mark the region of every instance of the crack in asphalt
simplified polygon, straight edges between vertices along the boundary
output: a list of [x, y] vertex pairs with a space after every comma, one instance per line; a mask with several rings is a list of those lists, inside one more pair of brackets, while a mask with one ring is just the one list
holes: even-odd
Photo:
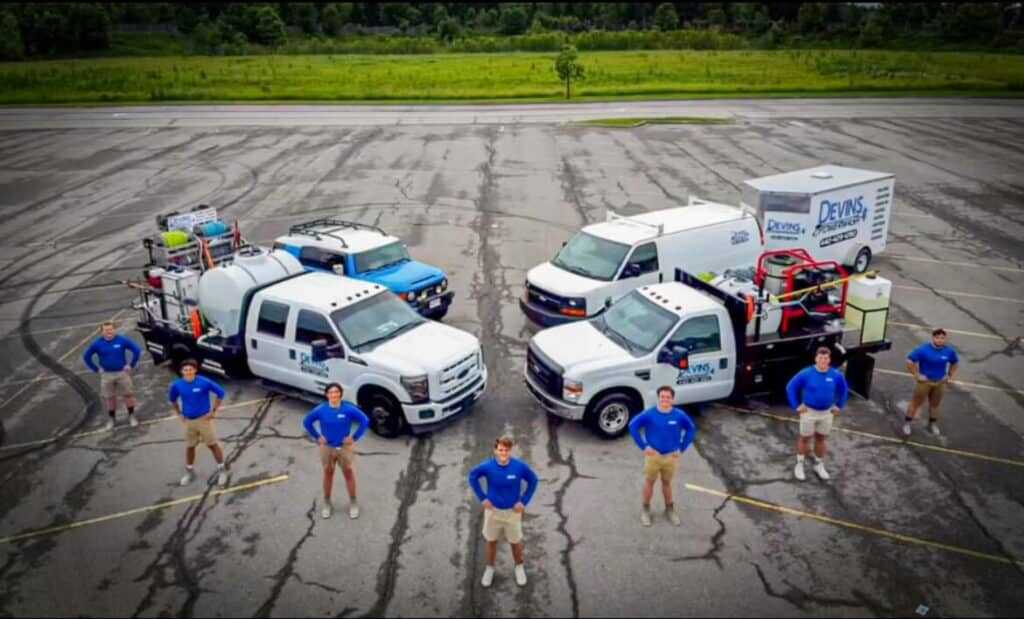
[[766, 594], [770, 597], [785, 601], [802, 611], [807, 611], [808, 603], [827, 608], [836, 608], [847, 607], [860, 609], [867, 608], [878, 617], [892, 616], [893, 610], [872, 599], [860, 590], [854, 589], [852, 593], [856, 599], [833, 598], [810, 594], [794, 586], [787, 580], [783, 579], [784, 584], [789, 588], [785, 593], [778, 593], [768, 581], [767, 578], [759, 564], [751, 562]]
[[694, 555], [678, 557], [671, 560], [673, 562], [683, 562], [713, 560], [720, 570], [725, 570], [721, 559], [718, 555], [724, 546], [723, 539], [727, 531], [727, 527], [720, 517], [720, 512], [731, 502], [731, 498], [726, 498], [713, 512], [712, 517], [718, 523], [719, 528], [711, 538], [711, 547], [703, 555]]
[[[295, 570], [295, 565], [298, 559], [298, 554], [304, 544], [312, 537], [316, 522], [315, 517], [316, 501], [314, 500], [307, 511], [306, 516], [309, 524], [305, 532], [289, 551], [284, 564], [272, 577], [274, 584], [267, 598], [254, 613], [254, 617], [264, 618], [270, 616], [284, 587], [290, 579], [294, 577], [301, 582], [301, 579]], [[335, 588], [333, 592], [339, 592]]]
[[432, 460], [435, 443], [430, 435], [416, 438], [405, 470], [401, 472], [395, 484], [394, 496], [399, 502], [396, 518], [391, 530], [391, 539], [385, 559], [378, 569], [376, 587], [377, 599], [364, 616], [369, 617], [384, 616], [394, 596], [398, 573], [401, 568], [399, 561], [403, 545], [408, 539], [410, 509], [416, 502], [420, 490], [427, 486], [436, 486], [439, 468]]
[[554, 491], [555, 500], [553, 505], [555, 512], [559, 518], [559, 523], [556, 529], [565, 539], [565, 546], [561, 552], [561, 564], [565, 570], [567, 583], [570, 593], [572, 608], [572, 615], [575, 619], [580, 616], [579, 592], [572, 564], [572, 553], [578, 545], [583, 542], [583, 538], [574, 539], [568, 530], [568, 516], [565, 512], [564, 505], [565, 496], [572, 483], [577, 479], [595, 479], [591, 477], [580, 474], [574, 456], [574, 451], [570, 449], [568, 457], [564, 457], [561, 452], [561, 448], [557, 430], [562, 420], [549, 415], [547, 425], [549, 438], [547, 445], [549, 466], [561, 466], [568, 469], [568, 475], [561, 485]]

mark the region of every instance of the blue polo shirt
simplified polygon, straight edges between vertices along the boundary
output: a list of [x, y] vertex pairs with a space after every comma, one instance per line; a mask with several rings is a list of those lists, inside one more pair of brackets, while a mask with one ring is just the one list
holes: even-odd
[[[328, 402], [322, 403], [308, 413], [303, 422], [304, 427], [308, 434], [317, 442], [322, 435], [329, 446], [336, 448], [342, 446], [344, 439], [351, 434], [353, 441], [359, 441], [365, 433], [369, 425], [369, 418], [358, 407], [351, 403], [343, 401], [339, 408], [332, 408]], [[353, 424], [357, 425], [356, 431], [352, 433]], [[319, 424], [319, 432], [316, 428], [315, 424]]]
[[797, 409], [801, 403], [809, 408], [821, 411], [829, 410], [833, 405], [841, 409], [845, 406], [849, 395], [848, 385], [843, 374], [834, 368], [830, 368], [824, 372], [819, 371], [816, 366], [810, 366], [796, 374], [787, 385], [786, 389], [789, 403], [793, 409]]
[[[133, 368], [137, 367], [141, 356], [141, 348], [132, 340], [122, 335], [117, 335], [109, 341], [102, 337], [97, 338], [84, 352], [83, 357], [85, 364], [94, 372], [98, 372], [100, 367], [107, 372], [119, 372], [129, 365]], [[93, 358], [97, 355], [99, 359], [99, 368]], [[129, 352], [132, 358], [130, 365], [127, 358]]]
[[[517, 502], [521, 502], [524, 506], [528, 505], [538, 485], [539, 480], [534, 472], [526, 463], [514, 458], [510, 458], [509, 463], [503, 466], [499, 463], [495, 457], [475, 467], [469, 474], [469, 484], [477, 497], [482, 503], [485, 499], [490, 500], [496, 509], [512, 509]], [[485, 494], [480, 482], [484, 478], [487, 482], [487, 490]], [[524, 481], [527, 485], [525, 492], [521, 489]]]
[[650, 446], [663, 455], [685, 451], [694, 440], [697, 429], [691, 418], [682, 410], [677, 407], [666, 413], [662, 413], [655, 407], [651, 407], [634, 418], [629, 425], [629, 431], [638, 447], [643, 450]]
[[168, 398], [172, 404], [180, 398], [183, 417], [189, 419], [197, 419], [203, 417], [211, 411], [210, 393], [215, 394], [217, 398], [221, 399], [225, 398], [225, 391], [218, 383], [198, 375], [191, 383], [182, 378], [176, 380], [170, 387]]
[[930, 381], [940, 381], [946, 378], [950, 366], [958, 363], [959, 359], [957, 353], [952, 347], [947, 345], [940, 348], [935, 347], [932, 343], [928, 342], [913, 350], [908, 356], [908, 360], [918, 364], [921, 373]]

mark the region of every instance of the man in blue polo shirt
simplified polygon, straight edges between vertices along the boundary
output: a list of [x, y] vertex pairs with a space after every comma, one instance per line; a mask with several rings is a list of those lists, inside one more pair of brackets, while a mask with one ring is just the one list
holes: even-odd
[[[484, 509], [483, 536], [486, 541], [486, 565], [481, 584], [485, 588], [490, 587], [493, 581], [498, 541], [502, 536], [510, 543], [515, 564], [514, 573], [516, 584], [523, 587], [528, 583], [524, 565], [524, 551], [522, 521], [523, 513], [535, 492], [539, 482], [537, 474], [524, 462], [511, 456], [515, 441], [509, 436], [502, 436], [495, 440], [494, 457], [477, 466], [469, 473], [468, 482]], [[485, 493], [480, 480], [486, 480], [487, 488]], [[523, 482], [527, 485], [523, 491]]]
[[814, 436], [814, 449], [815, 463], [812, 470], [823, 480], [828, 480], [830, 476], [824, 465], [827, 437], [833, 427], [833, 416], [838, 415], [847, 402], [849, 393], [847, 383], [842, 373], [831, 367], [831, 353], [829, 348], [822, 346], [817, 349], [815, 357], [815, 365], [802, 370], [793, 377], [786, 387], [789, 404], [799, 415], [799, 436], [797, 446], [797, 463], [794, 469], [796, 479], [802, 481], [806, 478], [804, 468], [805, 457], [809, 451], [811, 437]]
[[644, 453], [644, 469], [645, 481], [642, 494], [643, 504], [640, 523], [647, 528], [652, 525], [650, 506], [653, 496], [655, 482], [660, 478], [667, 520], [678, 527], [682, 522], [674, 509], [672, 481], [677, 471], [681, 455], [692, 443], [696, 434], [696, 426], [690, 417], [682, 410], [674, 406], [675, 391], [672, 387], [666, 385], [657, 389], [658, 404], [636, 416], [629, 425], [629, 431], [636, 444]]
[[916, 384], [911, 401], [906, 413], [903, 432], [906, 437], [911, 435], [911, 424], [917, 417], [921, 405], [927, 400], [929, 405], [929, 418], [928, 427], [932, 434], [939, 436], [940, 432], [937, 424], [939, 408], [947, 384], [952, 383], [958, 367], [959, 359], [955, 350], [946, 344], [947, 332], [939, 327], [932, 332], [932, 341], [921, 345], [908, 355], [907, 368], [914, 377]]
[[[186, 472], [180, 481], [180, 486], [186, 486], [195, 479], [194, 465], [196, 448], [200, 442], [204, 443], [211, 451], [218, 465], [219, 472], [217, 482], [220, 487], [227, 486], [228, 476], [223, 452], [216, 435], [214, 427], [214, 419], [225, 396], [225, 390], [215, 382], [204, 377], [198, 376], [199, 363], [192, 359], [185, 359], [180, 366], [181, 379], [176, 380], [170, 387], [168, 398], [173, 405], [185, 428], [186, 454]], [[211, 394], [214, 402], [211, 408]]]
[[[129, 338], [116, 333], [113, 321], [107, 321], [101, 325], [101, 337], [97, 338], [84, 352], [83, 359], [87, 367], [100, 375], [101, 396], [107, 404], [109, 419], [104, 428], [109, 431], [114, 430], [118, 391], [123, 399], [128, 413], [129, 425], [137, 428], [138, 422], [134, 415], [136, 403], [131, 372], [137, 367], [141, 357], [141, 350], [137, 344]], [[95, 364], [94, 357], [98, 357], [100, 365]], [[130, 352], [132, 361], [127, 361]]]
[[330, 518], [333, 512], [333, 506], [331, 500], [335, 468], [341, 466], [350, 499], [349, 517], [355, 520], [359, 515], [359, 507], [357, 501], [354, 465], [356, 456], [355, 445], [365, 433], [369, 425], [369, 419], [361, 409], [349, 402], [343, 402], [343, 387], [337, 383], [330, 383], [325, 389], [326, 400], [310, 411], [304, 419], [303, 426], [312, 439], [318, 443], [323, 473], [323, 505], [321, 511], [322, 518]]

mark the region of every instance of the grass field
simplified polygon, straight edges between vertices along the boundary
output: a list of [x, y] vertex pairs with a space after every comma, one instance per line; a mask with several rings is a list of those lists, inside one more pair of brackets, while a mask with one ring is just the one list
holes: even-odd
[[[420, 56], [343, 55], [290, 56], [115, 58], [15, 63], [0, 63], [0, 104], [249, 101], [442, 102], [449, 101], [560, 101], [564, 92], [552, 69], [553, 53], [508, 53], [504, 54], [443, 54]], [[725, 97], [734, 96], [780, 96], [942, 94], [1021, 96], [1024, 92], [1024, 56], [971, 53], [926, 53], [883, 51], [673, 51], [593, 52], [580, 54], [588, 76], [574, 88], [574, 99]]]

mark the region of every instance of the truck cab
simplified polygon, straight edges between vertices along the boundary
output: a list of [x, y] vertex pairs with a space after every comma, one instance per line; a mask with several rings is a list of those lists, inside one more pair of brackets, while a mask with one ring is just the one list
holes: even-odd
[[428, 431], [469, 410], [486, 389], [487, 373], [479, 340], [471, 334], [425, 318], [380, 284], [323, 273], [307, 273], [256, 291], [247, 310], [244, 329], [246, 353], [250, 372], [268, 381], [319, 396], [329, 382], [341, 383], [345, 398], [359, 405], [370, 416], [372, 429], [383, 437], [397, 436], [407, 427], [416, 432]]
[[727, 398], [734, 390], [737, 349], [731, 319], [723, 305], [692, 288], [672, 282], [641, 287], [628, 293], [597, 318], [541, 331], [532, 338], [528, 349], [525, 377], [527, 388], [546, 410], [558, 416], [585, 421], [602, 437], [615, 438], [625, 433], [632, 414], [657, 404], [656, 389], [663, 384], [675, 386], [677, 405]]
[[606, 221], [586, 226], [565, 243], [553, 259], [535, 267], [527, 273], [524, 295], [520, 300], [520, 307], [529, 319], [543, 328], [598, 316], [611, 303], [637, 287], [671, 281], [676, 267], [696, 273], [751, 266], [761, 251], [762, 241], [759, 225], [753, 214], [740, 208], [691, 198], [688, 206], [663, 210], [625, 218], [609, 212]]
[[277, 238], [274, 243], [274, 249], [281, 249], [294, 255], [307, 270], [332, 273], [379, 285], [392, 291], [421, 315], [438, 320], [446, 315], [455, 294], [449, 290], [447, 277], [442, 270], [412, 259], [405, 244], [399, 239], [388, 234], [378, 227], [332, 218], [311, 221], [291, 227], [288, 234]]

